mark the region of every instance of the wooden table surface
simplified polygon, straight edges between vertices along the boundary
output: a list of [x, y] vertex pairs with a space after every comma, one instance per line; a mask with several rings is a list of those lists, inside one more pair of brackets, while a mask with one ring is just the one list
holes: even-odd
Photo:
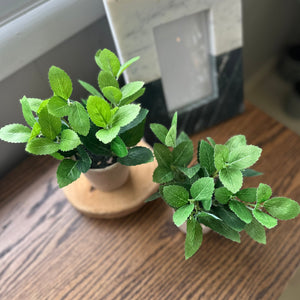
[[[127, 217], [113, 220], [100, 220], [84, 217], [72, 207], [56, 184], [55, 174], [56, 162], [47, 158], [31, 157], [0, 181], [0, 299], [42, 300], [47, 299], [156, 299], [277, 299], [300, 262], [300, 218], [285, 222], [281, 221], [279, 226], [267, 232], [267, 246], [258, 244], [243, 233], [241, 245], [230, 241], [213, 232], [208, 233], [204, 238], [203, 245], [196, 255], [186, 262], [184, 258], [184, 236], [172, 222], [170, 209], [160, 200], [147, 204], [137, 212]], [[210, 135], [219, 143], [225, 142], [231, 135], [240, 133], [246, 135], [249, 143], [256, 144], [264, 149], [260, 162], [254, 168], [265, 173], [262, 177], [249, 179], [244, 186], [253, 186], [261, 182], [271, 185], [275, 195], [284, 195], [300, 201], [300, 138], [282, 125], [252, 106], [248, 104], [245, 113], [213, 128], [193, 136], [194, 143], [199, 139]]]

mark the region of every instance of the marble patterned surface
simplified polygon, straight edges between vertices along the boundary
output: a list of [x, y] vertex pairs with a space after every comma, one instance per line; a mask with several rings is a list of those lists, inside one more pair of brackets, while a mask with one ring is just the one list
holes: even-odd
[[209, 10], [209, 19], [212, 35], [212, 40], [211, 55], [216, 56], [220, 55], [241, 47], [242, 43], [241, 12], [241, 0], [137, 0], [103, 0], [118, 52], [122, 62], [139, 55], [143, 58], [128, 70], [125, 75], [125, 81], [143, 80], [148, 83], [160, 79], [161, 75], [155, 44], [154, 36], [153, 32], [155, 27], [178, 19], [184, 16], [188, 16], [205, 10]]

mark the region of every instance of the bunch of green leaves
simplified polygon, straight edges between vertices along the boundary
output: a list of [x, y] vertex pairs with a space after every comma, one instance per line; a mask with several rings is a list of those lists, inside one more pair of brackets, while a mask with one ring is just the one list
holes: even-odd
[[240, 242], [240, 233], [243, 229], [252, 239], [265, 245], [266, 241], [265, 227], [269, 229], [277, 225], [278, 220], [286, 220], [294, 218], [300, 213], [300, 206], [296, 201], [283, 197], [272, 197], [272, 187], [262, 183], [256, 188], [242, 188], [244, 177], [256, 176], [262, 174], [250, 168], [260, 158], [261, 150], [258, 146], [247, 145], [245, 136], [237, 135], [230, 138], [224, 145], [218, 144], [211, 138], [199, 141], [197, 152], [197, 162], [191, 166], [194, 151], [193, 143], [183, 131], [177, 138], [177, 114], [175, 113], [169, 131], [165, 126], [158, 124], [150, 124], [151, 129], [161, 143], [154, 144], [154, 153], [158, 166], [153, 174], [153, 181], [160, 184], [159, 192], [150, 197], [149, 201], [162, 197], [167, 204], [175, 210], [173, 217], [175, 225], [180, 226], [186, 221], [187, 227], [185, 246], [185, 254], [186, 260], [196, 253], [202, 243], [202, 224], [210, 228], [221, 235], [235, 242]]
[[20, 100], [24, 118], [28, 126], [20, 124], [9, 124], [0, 129], [0, 138], [5, 141], [13, 143], [26, 143], [26, 151], [36, 155], [50, 155], [62, 161], [57, 170], [57, 178], [59, 186], [63, 187], [78, 179], [81, 173], [85, 173], [92, 167], [105, 167], [110, 163], [118, 161], [125, 165], [135, 165], [145, 163], [153, 160], [152, 152], [144, 147], [135, 146], [143, 136], [144, 132], [145, 121], [148, 111], [133, 103], [131, 103], [144, 93], [143, 82], [132, 82], [120, 88], [117, 80], [125, 69], [139, 58], [134, 58], [121, 66], [119, 60], [111, 51], [105, 49], [96, 53], [96, 61], [102, 69], [98, 77], [99, 87], [103, 95], [90, 85], [81, 81], [81, 84], [87, 88], [91, 94], [88, 99], [82, 103], [70, 99], [73, 89], [71, 80], [67, 73], [58, 67], [52, 66], [49, 70], [48, 77], [53, 96], [45, 100], [24, 97]]

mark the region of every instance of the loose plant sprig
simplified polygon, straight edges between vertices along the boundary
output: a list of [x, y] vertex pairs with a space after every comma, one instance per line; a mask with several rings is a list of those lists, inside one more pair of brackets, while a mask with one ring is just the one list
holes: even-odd
[[253, 145], [247, 145], [245, 136], [241, 135], [232, 136], [224, 145], [218, 144], [211, 138], [199, 141], [197, 153], [197, 163], [189, 167], [193, 157], [193, 143], [183, 131], [177, 138], [177, 113], [175, 113], [169, 131], [165, 126], [158, 124], [150, 124], [151, 129], [161, 143], [154, 144], [154, 154], [158, 164], [153, 174], [153, 181], [160, 184], [159, 192], [150, 197], [149, 201], [162, 197], [167, 204], [174, 209], [173, 220], [178, 227], [187, 222], [187, 228], [185, 246], [185, 254], [186, 260], [194, 255], [202, 243], [202, 224], [233, 241], [240, 242], [240, 233], [243, 229], [251, 238], [260, 243], [265, 244], [266, 240], [265, 227], [269, 229], [275, 227], [279, 220], [286, 220], [295, 218], [300, 212], [300, 207], [297, 202], [285, 197], [272, 197], [272, 188], [266, 184], [260, 183], [257, 188], [242, 188], [244, 177], [256, 176], [262, 174], [250, 168], [259, 159], [262, 150], [258, 147]]
[[24, 118], [28, 126], [20, 124], [13, 124], [7, 125], [0, 129], [0, 139], [13, 143], [26, 143], [26, 151], [36, 155], [50, 155], [62, 161], [57, 170], [57, 178], [59, 186], [63, 187], [78, 179], [81, 173], [85, 173], [91, 168], [102, 168], [117, 161], [125, 165], [135, 165], [149, 162], [153, 160], [152, 152], [144, 147], [136, 146], [144, 134], [145, 121], [148, 111], [137, 104], [132, 103], [144, 93], [143, 82], [137, 81], [129, 83], [120, 88], [118, 80], [123, 71], [140, 57], [134, 58], [122, 65], [116, 55], [105, 48], [96, 52], [95, 61], [101, 69], [98, 76], [98, 83], [100, 91], [88, 83], [79, 80], [80, 84], [91, 94], [83, 103], [70, 99], [73, 89], [71, 80], [65, 71], [55, 66], [50, 67], [48, 75], [49, 81], [53, 94], [49, 99], [44, 100], [24, 97], [20, 100]]

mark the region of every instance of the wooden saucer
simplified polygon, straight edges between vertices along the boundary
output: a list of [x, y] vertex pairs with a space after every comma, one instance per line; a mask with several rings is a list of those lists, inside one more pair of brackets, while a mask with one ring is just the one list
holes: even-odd
[[121, 217], [129, 214], [139, 209], [144, 203], [145, 199], [158, 190], [158, 184], [152, 182], [152, 177], [153, 171], [157, 166], [157, 162], [156, 161], [149, 163], [130, 167], [130, 172], [129, 177], [123, 186], [116, 190], [108, 192], [103, 192], [92, 187], [87, 178], [82, 174], [80, 178], [71, 184], [63, 188], [63, 192], [71, 204], [79, 211], [85, 215], [92, 217], [109, 219]]

